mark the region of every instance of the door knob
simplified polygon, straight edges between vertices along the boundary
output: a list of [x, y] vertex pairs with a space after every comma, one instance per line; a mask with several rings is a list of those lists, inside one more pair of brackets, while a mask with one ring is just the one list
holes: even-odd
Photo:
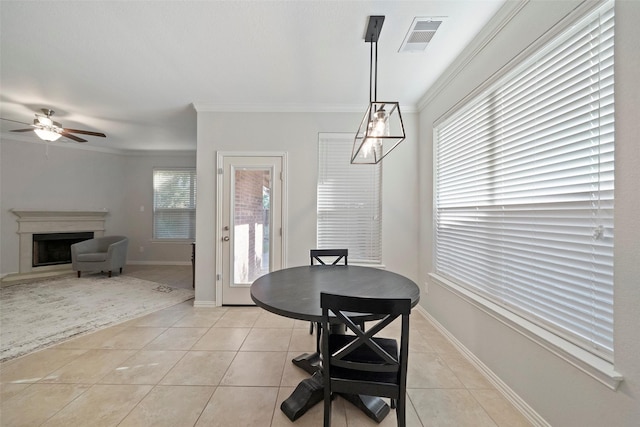
[[228, 241], [230, 240], [229, 236], [225, 236], [221, 239], [224, 241]]

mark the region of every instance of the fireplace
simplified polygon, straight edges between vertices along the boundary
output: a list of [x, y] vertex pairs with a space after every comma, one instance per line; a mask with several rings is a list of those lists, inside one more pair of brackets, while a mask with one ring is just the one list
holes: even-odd
[[[94, 237], [100, 237], [104, 235], [107, 210], [62, 211], [25, 209], [11, 209], [11, 212], [17, 216], [19, 241], [19, 274], [45, 273], [51, 270], [70, 269], [70, 247], [72, 240], [79, 241]], [[54, 253], [42, 255], [41, 251], [49, 251], [50, 248]], [[81, 233], [79, 237], [75, 233]], [[45, 245], [45, 249], [40, 248]]]
[[57, 233], [33, 234], [33, 242], [32, 267], [52, 265], [66, 264], [71, 263], [71, 245], [94, 237], [94, 232], [77, 232], [73, 233]]

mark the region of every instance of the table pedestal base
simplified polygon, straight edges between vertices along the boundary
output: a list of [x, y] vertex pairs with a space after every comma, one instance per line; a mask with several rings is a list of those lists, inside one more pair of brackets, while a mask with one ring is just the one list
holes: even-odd
[[[324, 390], [323, 377], [321, 369], [320, 356], [318, 353], [305, 353], [291, 360], [294, 364], [313, 376], [300, 382], [294, 391], [281, 405], [282, 412], [292, 421], [296, 420], [312, 407], [324, 399]], [[370, 418], [379, 423], [387, 416], [390, 411], [389, 407], [383, 399], [374, 396], [343, 394], [339, 395], [357, 407]]]
[[357, 407], [370, 418], [379, 423], [389, 414], [390, 408], [383, 399], [374, 396], [343, 394], [339, 395]]
[[[293, 364], [298, 367], [304, 370], [308, 373], [312, 375], [321, 369], [321, 363], [320, 352], [319, 347], [316, 352], [310, 354], [308, 353], [304, 353], [298, 356], [292, 360]], [[330, 330], [332, 334], [340, 334], [344, 335], [346, 331], [346, 326], [342, 324], [336, 324], [330, 326]], [[321, 328], [317, 332], [319, 335], [321, 332]]]
[[302, 369], [308, 373], [312, 375], [319, 371], [320, 371], [321, 365], [320, 355], [316, 352], [312, 353], [313, 354], [304, 353], [292, 359], [292, 363], [296, 366]]
[[324, 399], [324, 390], [322, 373], [318, 371], [311, 377], [300, 382], [292, 394], [282, 403], [280, 408], [291, 421], [295, 421], [309, 409]]

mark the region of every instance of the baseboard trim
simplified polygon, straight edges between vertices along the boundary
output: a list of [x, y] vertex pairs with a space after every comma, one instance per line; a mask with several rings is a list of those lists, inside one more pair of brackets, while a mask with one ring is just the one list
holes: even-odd
[[419, 304], [414, 310], [422, 315], [428, 321], [457, 349], [473, 366], [477, 368], [484, 377], [534, 426], [543, 427], [551, 427], [549, 423], [530, 406], [479, 359], [458, 340]]
[[165, 265], [172, 266], [190, 266], [193, 264], [189, 261], [135, 261], [127, 260], [127, 265], [146, 265], [161, 266]]
[[195, 300], [193, 304], [194, 308], [215, 308], [216, 306], [216, 301], [201, 301]]

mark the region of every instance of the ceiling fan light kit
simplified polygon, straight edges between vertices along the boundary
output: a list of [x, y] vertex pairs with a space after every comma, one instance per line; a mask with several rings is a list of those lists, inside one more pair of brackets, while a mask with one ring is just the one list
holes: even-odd
[[50, 117], [54, 112], [51, 110], [46, 110], [45, 112], [46, 116], [43, 116], [36, 114], [36, 119], [34, 119], [34, 131], [39, 138], [43, 140], [52, 142], [58, 140], [62, 135], [55, 130], [61, 128], [60, 123], [53, 121]]
[[370, 43], [370, 88], [369, 105], [364, 115], [354, 139], [351, 161], [352, 164], [374, 164], [378, 163], [401, 142], [405, 139], [405, 132], [399, 104], [398, 102], [385, 102], [377, 101], [377, 44], [385, 16], [370, 16], [365, 36], [365, 42]]
[[54, 141], [58, 140], [62, 135], [58, 133], [53, 130], [43, 129], [38, 128], [34, 129], [34, 131], [39, 138], [45, 141], [53, 142]]
[[13, 130], [10, 132], [25, 132], [33, 130], [38, 137], [43, 140], [48, 142], [52, 142], [57, 140], [63, 136], [76, 142], [86, 142], [88, 141], [73, 134], [74, 133], [102, 137], [106, 137], [105, 133], [73, 129], [63, 128], [61, 124], [52, 120], [51, 117], [54, 113], [53, 110], [44, 108], [42, 111], [45, 115], [35, 114], [36, 117], [32, 124], [25, 123], [9, 119], [1, 118], [4, 120], [31, 126], [31, 128]]

